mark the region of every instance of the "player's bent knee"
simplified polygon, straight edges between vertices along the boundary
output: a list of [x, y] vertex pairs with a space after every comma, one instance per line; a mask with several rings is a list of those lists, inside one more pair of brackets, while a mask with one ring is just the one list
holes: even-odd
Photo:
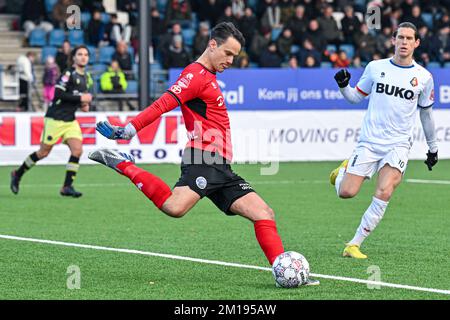
[[339, 191], [339, 197], [343, 199], [354, 198], [352, 197], [356, 196], [357, 192], [356, 190], [341, 188]]
[[267, 206], [266, 209], [265, 207], [262, 213], [264, 215], [264, 219], [269, 220], [275, 220], [275, 213], [272, 208], [271, 208]]
[[161, 209], [163, 212], [170, 216], [174, 218], [181, 218], [186, 214], [188, 210], [185, 207], [177, 205], [168, 205], [164, 204], [164, 205]]

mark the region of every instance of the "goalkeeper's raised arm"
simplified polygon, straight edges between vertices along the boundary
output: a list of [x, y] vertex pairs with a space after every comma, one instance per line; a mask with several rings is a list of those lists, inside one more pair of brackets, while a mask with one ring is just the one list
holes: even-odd
[[129, 140], [134, 137], [136, 133], [156, 120], [164, 113], [171, 111], [179, 105], [179, 103], [171, 93], [166, 92], [152, 104], [136, 116], [130, 123], [123, 127], [111, 125], [108, 121], [102, 121], [97, 123], [96, 130], [105, 137], [112, 140], [121, 139]]

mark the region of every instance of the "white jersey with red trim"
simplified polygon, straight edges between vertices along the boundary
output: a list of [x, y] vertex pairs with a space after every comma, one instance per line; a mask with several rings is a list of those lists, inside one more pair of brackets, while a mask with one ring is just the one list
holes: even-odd
[[411, 147], [413, 138], [413, 128], [415, 124], [417, 107], [426, 108], [431, 107], [434, 102], [434, 83], [431, 73], [414, 61], [411, 66], [402, 66], [395, 64], [393, 60], [389, 58], [370, 62], [366, 67], [362, 76], [357, 84], [356, 89], [365, 96], [369, 96], [368, 110], [364, 119], [359, 140], [360, 142], [373, 143], [384, 145], [400, 144]]

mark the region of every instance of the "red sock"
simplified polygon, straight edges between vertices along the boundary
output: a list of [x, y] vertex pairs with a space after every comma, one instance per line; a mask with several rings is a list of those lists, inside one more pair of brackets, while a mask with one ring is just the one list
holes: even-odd
[[254, 223], [256, 237], [271, 266], [275, 260], [277, 256], [284, 252], [283, 244], [279, 235], [278, 234], [275, 221], [271, 220], [259, 220]]
[[166, 200], [170, 197], [172, 193], [170, 187], [162, 180], [158, 177], [138, 167], [132, 163], [127, 161], [118, 164], [117, 167], [119, 169], [123, 172], [123, 175], [127, 176], [146, 196], [149, 199], [155, 204], [158, 209], [160, 209]]

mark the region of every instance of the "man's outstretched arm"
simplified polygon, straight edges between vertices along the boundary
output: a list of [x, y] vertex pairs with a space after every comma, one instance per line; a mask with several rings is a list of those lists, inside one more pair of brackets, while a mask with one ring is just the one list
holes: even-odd
[[358, 87], [354, 88], [349, 85], [349, 82], [351, 78], [351, 74], [345, 68], [336, 73], [334, 77], [339, 87], [340, 91], [346, 100], [350, 103], [355, 104], [360, 102], [368, 95], [362, 91]]
[[136, 133], [156, 120], [164, 113], [171, 111], [179, 105], [178, 102], [172, 94], [166, 92], [152, 104], [137, 115], [130, 123], [123, 127], [111, 125], [108, 121], [102, 121], [97, 124], [96, 130], [108, 139], [116, 140], [117, 139], [123, 139], [130, 140]]

